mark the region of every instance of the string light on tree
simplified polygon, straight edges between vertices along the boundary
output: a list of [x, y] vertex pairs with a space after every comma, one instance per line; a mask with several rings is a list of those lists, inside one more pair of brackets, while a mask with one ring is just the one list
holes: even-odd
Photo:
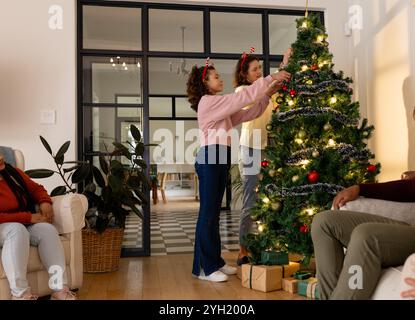
[[303, 65], [301, 68], [302, 71], [305, 72], [308, 70], [308, 66], [307, 65]]
[[329, 147], [335, 147], [336, 146], [336, 142], [332, 139], [329, 139], [328, 144]]
[[294, 183], [298, 181], [300, 177], [297, 175], [296, 175], [292, 177], [292, 182]]
[[329, 131], [333, 128], [332, 127], [330, 123], [326, 123], [323, 128], [325, 131]]
[[262, 200], [264, 204], [269, 204], [270, 203], [270, 199], [268, 197], [264, 197]]
[[289, 106], [291, 107], [295, 104], [293, 100], [289, 100], [288, 103]]
[[325, 39], [324, 35], [319, 35], [317, 38], [316, 42], [318, 43], [322, 43]]
[[306, 215], [313, 216], [315, 213], [314, 209], [307, 209], [304, 211], [308, 214]]
[[336, 104], [337, 102], [337, 98], [338, 97], [334, 96], [330, 98], [330, 104]]

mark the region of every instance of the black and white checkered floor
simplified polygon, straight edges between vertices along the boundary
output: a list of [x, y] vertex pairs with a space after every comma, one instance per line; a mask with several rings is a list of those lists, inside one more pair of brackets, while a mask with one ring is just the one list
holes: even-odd
[[[195, 230], [198, 215], [198, 211], [183, 211], [181, 212], [164, 212], [160, 213], [156, 212], [151, 212], [151, 255], [161, 255], [187, 253], [192, 253], [194, 244]], [[238, 234], [239, 228], [239, 211], [221, 211], [220, 232], [222, 244], [222, 251], [232, 251], [239, 250], [239, 238]], [[130, 215], [127, 218], [123, 244], [123, 248], [139, 248], [142, 246], [141, 225], [140, 221], [136, 215]]]

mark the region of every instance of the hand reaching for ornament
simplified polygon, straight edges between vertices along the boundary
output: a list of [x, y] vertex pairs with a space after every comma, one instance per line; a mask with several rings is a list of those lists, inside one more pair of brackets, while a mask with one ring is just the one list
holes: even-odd
[[338, 210], [340, 207], [344, 206], [347, 202], [355, 200], [359, 197], [360, 189], [358, 185], [355, 185], [350, 187], [343, 190], [337, 194], [333, 201], [333, 205], [334, 209]]
[[281, 87], [284, 82], [288, 82], [291, 78], [291, 74], [285, 71], [281, 71], [277, 73], [274, 73], [271, 75], [274, 81], [271, 85], [272, 86], [276, 86], [278, 87], [277, 90], [281, 89]]

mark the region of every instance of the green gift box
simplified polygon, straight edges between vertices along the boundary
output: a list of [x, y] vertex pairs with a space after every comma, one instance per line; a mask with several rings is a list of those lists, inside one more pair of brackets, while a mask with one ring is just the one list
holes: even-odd
[[297, 291], [299, 295], [313, 299], [319, 299], [319, 293], [317, 287], [317, 279], [313, 277], [310, 278], [306, 280], [300, 280], [297, 285], [298, 287], [298, 291]]
[[305, 280], [309, 278], [311, 278], [312, 274], [310, 272], [306, 271], [298, 271], [294, 273], [293, 277], [298, 280]]
[[261, 260], [262, 264], [267, 265], [288, 265], [289, 263], [288, 254], [287, 252], [269, 251], [262, 251], [261, 254]]

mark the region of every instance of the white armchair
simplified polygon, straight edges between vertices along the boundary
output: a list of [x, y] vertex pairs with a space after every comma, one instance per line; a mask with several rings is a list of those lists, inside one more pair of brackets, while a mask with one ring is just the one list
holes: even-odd
[[[54, 213], [53, 225], [56, 227], [59, 233], [65, 253], [66, 267], [68, 278], [68, 284], [72, 290], [82, 286], [83, 278], [82, 239], [82, 233], [81, 231], [84, 226], [84, 220], [85, 214], [88, 208], [88, 203], [86, 197], [80, 194], [70, 194], [63, 196], [52, 197]], [[47, 271], [42, 264], [38, 252], [37, 247], [31, 247], [30, 250], [27, 274], [28, 280], [33, 294], [40, 296], [44, 296], [53, 293], [48, 284], [49, 276]], [[9, 284], [4, 272], [1, 260], [0, 263], [0, 300], [11, 299]], [[24, 170], [24, 159], [21, 152], [15, 151], [17, 167]]]
[[[408, 203], [396, 202], [374, 199], [364, 198], [362, 197], [356, 200], [346, 203], [340, 210], [347, 210], [359, 212], [363, 212], [381, 216], [405, 222], [411, 225], [415, 225], [415, 203]], [[403, 284], [403, 276], [402, 272], [405, 266], [401, 265], [384, 269], [381, 276], [372, 298], [374, 300], [396, 300], [401, 299], [400, 296]]]

